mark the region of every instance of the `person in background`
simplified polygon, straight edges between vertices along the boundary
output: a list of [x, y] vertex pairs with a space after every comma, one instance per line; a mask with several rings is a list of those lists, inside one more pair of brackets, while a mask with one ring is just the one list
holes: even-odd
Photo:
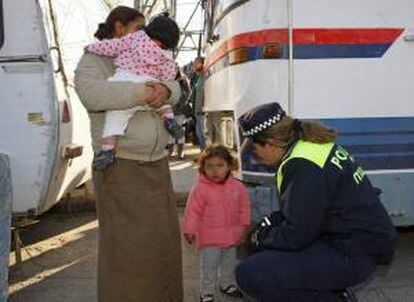
[[210, 112], [205, 114], [206, 121], [207, 135], [209, 144], [218, 144], [222, 143], [223, 139], [223, 135], [221, 131], [221, 123], [223, 115], [222, 112]]
[[304, 301], [308, 302], [325, 301], [335, 302], [356, 300], [349, 288], [362, 282], [370, 276], [378, 264], [390, 262], [396, 247], [397, 234], [391, 221], [368, 177], [349, 152], [335, 143], [336, 132], [316, 122], [302, 121], [289, 117], [277, 102], [256, 107], [239, 118], [243, 136], [253, 144], [253, 153], [266, 164], [277, 167], [276, 181], [280, 198], [281, 209], [264, 218], [255, 228], [250, 238], [250, 243], [254, 253], [239, 265], [236, 270], [236, 282], [244, 292], [262, 302], [287, 301]]
[[[158, 302], [162, 301], [183, 302], [181, 240], [175, 199], [173, 193], [166, 149], [169, 135], [165, 128], [163, 118], [153, 110], [136, 111], [129, 122], [125, 134], [119, 138], [115, 162], [103, 171], [95, 171], [93, 175], [97, 197], [97, 209], [99, 224], [98, 259], [98, 302], [117, 302], [121, 301], [148, 302]], [[93, 148], [95, 153], [99, 152], [105, 113], [110, 110], [120, 110], [147, 105], [153, 108], [157, 108], [167, 103], [172, 105], [179, 99], [180, 91], [178, 83], [172, 80], [144, 83], [122, 82], [110, 82], [106, 80], [115, 73], [115, 66], [110, 58], [86, 52], [81, 58], [75, 71], [75, 88], [90, 117]], [[102, 33], [101, 39], [120, 38], [143, 27], [144, 20], [138, 11], [128, 7], [118, 6], [110, 12], [105, 22], [98, 27], [106, 32]]]
[[193, 101], [194, 105], [193, 108], [196, 121], [196, 134], [199, 146], [202, 151], [206, 146], [205, 123], [205, 118], [203, 110], [204, 106], [205, 97], [204, 90], [204, 65], [205, 59], [202, 57], [198, 57], [193, 61], [195, 76], [193, 82], [194, 83], [192, 91], [193, 93]]
[[[168, 15], [158, 15], [152, 19], [150, 23], [144, 29], [131, 33], [120, 38], [105, 39], [87, 46], [85, 50], [98, 55], [106, 56], [110, 58], [114, 58], [115, 65], [118, 67], [114, 76], [110, 77], [108, 81], [130, 81], [137, 82], [158, 81], [174, 79], [176, 72], [176, 66], [171, 51], [177, 46], [179, 39], [179, 29], [175, 21], [169, 18]], [[102, 170], [114, 162], [118, 137], [124, 134], [129, 120], [137, 110], [153, 110], [148, 106], [136, 106], [127, 110], [112, 110], [107, 112], [102, 137], [101, 150], [94, 160], [94, 169]], [[165, 104], [156, 110], [164, 118], [164, 123], [166, 128], [173, 137], [178, 140], [184, 137], [184, 132], [181, 126], [176, 121], [171, 105]], [[105, 28], [102, 24], [103, 28], [97, 31], [96, 37], [100, 38], [105, 35]]]
[[191, 142], [194, 145], [198, 145], [198, 142], [196, 134], [196, 121], [194, 107], [194, 102], [195, 94], [194, 89], [195, 83], [198, 77], [194, 70], [194, 61], [190, 61], [190, 62], [184, 65], [181, 70], [183, 74], [187, 80], [190, 90], [186, 108], [185, 113], [186, 118], [184, 126], [186, 139], [187, 142]]
[[231, 171], [237, 169], [237, 162], [226, 148], [222, 146], [208, 146], [202, 153], [199, 160], [200, 164], [198, 181], [191, 190], [188, 200], [183, 222], [183, 233], [189, 245], [196, 241], [200, 250], [200, 268], [201, 272], [200, 289], [200, 302], [214, 302], [215, 281], [218, 267], [220, 270], [220, 289], [224, 294], [235, 297], [242, 296], [234, 283], [234, 270], [236, 263], [236, 246], [242, 242], [246, 231], [250, 224], [250, 203], [247, 191], [243, 184], [231, 176]]
[[[184, 76], [177, 65], [177, 69], [176, 80], [180, 84], [181, 92], [181, 96], [178, 102], [172, 108], [178, 124], [184, 129], [186, 120], [186, 116], [190, 114], [191, 116], [191, 111], [189, 114], [189, 103], [188, 103], [191, 90], [190, 89], [189, 84], [185, 75]], [[184, 152], [185, 136], [178, 139], [172, 136], [170, 136], [168, 147], [167, 146], [170, 157], [174, 150], [174, 146], [177, 145], [177, 153], [178, 159], [183, 160], [184, 158]]]

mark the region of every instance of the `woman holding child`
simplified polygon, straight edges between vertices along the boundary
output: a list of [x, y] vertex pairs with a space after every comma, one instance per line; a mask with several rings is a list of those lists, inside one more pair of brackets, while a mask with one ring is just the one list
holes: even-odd
[[[75, 85], [77, 93], [90, 115], [93, 146], [97, 155], [102, 149], [102, 131], [106, 112], [112, 110], [122, 110], [139, 106], [152, 108], [135, 111], [129, 120], [123, 134], [117, 137], [115, 159], [99, 171], [94, 171], [94, 179], [98, 200], [99, 238], [98, 259], [98, 302], [132, 301], [157, 302], [183, 302], [180, 232], [165, 148], [169, 135], [164, 125], [166, 120], [155, 110], [166, 104], [172, 105], [179, 99], [180, 91], [179, 84], [172, 80], [137, 83], [130, 81], [106, 81], [115, 73], [115, 65], [111, 58], [86, 52], [81, 59], [75, 72]], [[143, 28], [145, 20], [142, 14], [131, 8], [120, 6], [111, 11], [104, 23], [100, 24], [96, 36], [100, 40], [124, 37]], [[161, 47], [162, 42], [154, 41]]]

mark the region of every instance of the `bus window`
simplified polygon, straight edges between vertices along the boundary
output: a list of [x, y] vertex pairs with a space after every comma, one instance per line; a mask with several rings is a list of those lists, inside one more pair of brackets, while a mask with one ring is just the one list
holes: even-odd
[[214, 26], [215, 26], [230, 12], [250, 0], [215, 0], [214, 15]]
[[218, 23], [230, 12], [250, 0], [208, 0], [202, 2], [202, 6], [204, 10], [205, 14], [205, 27], [206, 41], [210, 42], [214, 41], [214, 30]]
[[3, 45], [4, 41], [4, 34], [3, 17], [3, 13], [2, 0], [0, 0], [0, 49]]

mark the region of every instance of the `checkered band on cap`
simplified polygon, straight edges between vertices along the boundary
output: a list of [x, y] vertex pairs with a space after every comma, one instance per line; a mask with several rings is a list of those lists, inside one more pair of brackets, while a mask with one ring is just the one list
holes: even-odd
[[278, 114], [259, 124], [253, 128], [244, 132], [243, 133], [244, 136], [252, 136], [266, 129], [272, 125], [275, 124], [280, 121], [283, 116], [280, 114]]
[[256, 107], [242, 115], [239, 119], [239, 121], [242, 131], [244, 137], [250, 137], [255, 135], [259, 133], [273, 125], [279, 122], [286, 114], [284, 110], [280, 106], [278, 103], [271, 103]]

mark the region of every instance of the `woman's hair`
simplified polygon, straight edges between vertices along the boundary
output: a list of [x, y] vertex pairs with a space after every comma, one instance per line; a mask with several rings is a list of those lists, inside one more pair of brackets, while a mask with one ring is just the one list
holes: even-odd
[[199, 172], [203, 174], [205, 174], [205, 165], [207, 160], [216, 157], [223, 159], [228, 165], [230, 170], [237, 170], [238, 168], [238, 163], [237, 159], [232, 156], [227, 148], [221, 145], [211, 145], [206, 147], [200, 156], [198, 161], [199, 163]]
[[98, 25], [98, 28], [94, 35], [98, 40], [108, 39], [113, 38], [115, 28], [115, 24], [118, 20], [122, 25], [127, 26], [130, 22], [134, 21], [139, 18], [144, 18], [144, 15], [137, 10], [129, 7], [123, 6], [118, 6], [112, 10], [109, 14], [105, 22]]
[[180, 33], [179, 28], [177, 24], [174, 20], [170, 18], [168, 13], [163, 13], [151, 19], [149, 23], [144, 29], [146, 33], [151, 39], [155, 39], [161, 42], [163, 47], [167, 49], [174, 49], [178, 45]]
[[286, 146], [298, 139], [316, 143], [324, 143], [333, 142], [337, 135], [336, 131], [323, 125], [322, 123], [307, 121], [301, 121], [294, 119], [289, 116], [284, 116], [281, 121], [257, 134], [253, 138], [253, 142], [263, 145], [270, 139], [280, 142], [284, 146]]

